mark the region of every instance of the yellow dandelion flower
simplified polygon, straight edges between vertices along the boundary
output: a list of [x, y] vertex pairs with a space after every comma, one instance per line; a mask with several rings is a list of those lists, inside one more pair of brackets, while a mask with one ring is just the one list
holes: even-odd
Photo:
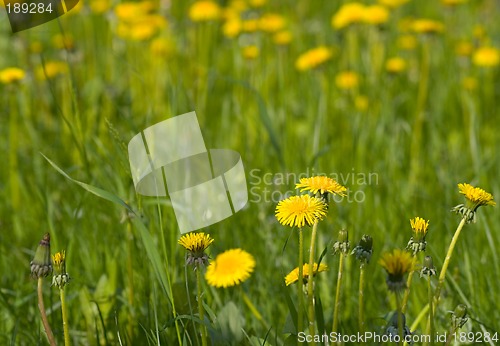
[[182, 236], [177, 243], [182, 246], [189, 252], [186, 259], [186, 265], [194, 265], [195, 267], [207, 265], [209, 258], [207, 254], [205, 254], [205, 250], [213, 243], [214, 239], [208, 234], [202, 232], [198, 233], [193, 232]]
[[273, 42], [278, 45], [287, 45], [291, 42], [292, 38], [292, 35], [290, 31], [284, 30], [286, 31], [281, 31], [274, 34], [273, 37]]
[[259, 25], [260, 31], [261, 30], [265, 32], [273, 33], [283, 29], [285, 26], [285, 19], [281, 15], [269, 13], [262, 16], [259, 20], [258, 27]]
[[204, 232], [196, 233], [192, 232], [182, 236], [179, 240], [178, 244], [182, 245], [185, 249], [191, 252], [200, 252], [204, 251], [213, 243], [214, 239], [208, 234], [202, 233]]
[[415, 256], [419, 252], [425, 251], [426, 247], [426, 242], [425, 238], [428, 230], [429, 225], [429, 221], [425, 221], [425, 220], [419, 217], [415, 217], [414, 219], [410, 219], [410, 222], [412, 230], [412, 236], [409, 241], [407, 245], [407, 250], [411, 251]]
[[255, 267], [255, 260], [251, 254], [241, 249], [237, 248], [228, 250], [223, 253], [218, 255], [215, 260], [211, 262], [207, 269], [205, 277], [209, 285], [216, 287], [224, 287], [224, 288], [237, 285], [243, 282], [249, 278]]
[[391, 8], [395, 8], [399, 7], [404, 4], [408, 2], [410, 0], [378, 0], [378, 3]]
[[336, 86], [341, 89], [345, 90], [349, 90], [354, 88], [358, 86], [359, 82], [359, 78], [357, 74], [355, 72], [349, 71], [345, 71], [338, 74], [335, 79]]
[[332, 55], [332, 50], [325, 46], [320, 46], [310, 50], [304, 53], [298, 57], [295, 64], [296, 68], [300, 71], [304, 71], [312, 69], [322, 64], [331, 59]]
[[15, 67], [11, 67], [0, 70], [0, 82], [3, 84], [10, 84], [21, 80], [25, 78], [25, 71], [19, 68]]
[[65, 260], [66, 256], [65, 255], [65, 250], [58, 252], [54, 255], [52, 256], [54, 269], [56, 269], [56, 272], [60, 273], [64, 273], [65, 271]]
[[386, 70], [391, 73], [399, 73], [405, 70], [406, 68], [406, 61], [403, 59], [399, 57], [394, 57], [389, 59], [388, 59], [385, 65]]
[[221, 16], [221, 9], [218, 4], [212, 1], [205, 0], [195, 2], [190, 8], [189, 11], [189, 17], [192, 21], [196, 22], [218, 20]]
[[[290, 273], [285, 276], [285, 280], [286, 286], [288, 286], [298, 281], [299, 279], [299, 268], [297, 267], [290, 272]], [[320, 264], [318, 269], [318, 264], [314, 262], [313, 269], [313, 278], [317, 273], [327, 271], [329, 267], [325, 264]], [[304, 284], [306, 283], [309, 276], [309, 264], [304, 264], [303, 267], [303, 276]]]
[[115, 14], [119, 20], [124, 21], [135, 21], [136, 19], [148, 14], [156, 7], [151, 1], [143, 1], [141, 2], [126, 2], [118, 4], [114, 9]]
[[242, 30], [242, 21], [238, 18], [234, 18], [227, 20], [224, 24], [222, 29], [223, 31], [224, 36], [231, 38], [233, 38], [239, 35]]
[[301, 195], [299, 196], [292, 196], [279, 202], [275, 212], [277, 220], [283, 225], [292, 227], [296, 226], [301, 228], [306, 225], [311, 226], [317, 221], [322, 220], [326, 215], [327, 206], [322, 200], [308, 195]]
[[473, 55], [472, 60], [475, 65], [482, 67], [493, 67], [497, 66], [500, 62], [500, 55], [499, 50], [493, 47], [480, 47]]
[[242, 31], [247, 32], [254, 32], [258, 30], [259, 28], [259, 19], [255, 18], [253, 19], [249, 19], [242, 21]]
[[61, 75], [67, 73], [68, 69], [68, 67], [66, 63], [59, 61], [49, 61], [45, 63], [45, 66], [40, 66], [37, 68], [35, 73], [38, 79], [42, 80], [46, 78], [49, 79], [53, 78], [59, 75]]
[[413, 259], [410, 253], [399, 249], [395, 249], [392, 253], [388, 252], [384, 253], [378, 263], [386, 270], [388, 276], [386, 280], [389, 290], [396, 292], [406, 287], [406, 283], [404, 279], [404, 275], [412, 270]]
[[416, 19], [418, 20], [414, 20], [411, 27], [413, 32], [418, 33], [424, 34], [427, 33], [440, 33], [444, 31], [444, 25], [440, 22], [428, 19]]
[[243, 47], [242, 54], [245, 59], [252, 60], [258, 57], [260, 52], [259, 47], [258, 47], [254, 45]]
[[326, 193], [336, 194], [344, 197], [347, 190], [347, 188], [343, 186], [333, 179], [326, 176], [315, 176], [308, 178], [301, 178], [299, 183], [295, 185], [297, 189], [301, 189], [301, 192], [305, 191], [309, 191], [314, 194], [320, 193], [322, 195]]
[[471, 185], [467, 183], [462, 183], [458, 185], [460, 193], [464, 195], [466, 199], [466, 204], [461, 204], [456, 206], [452, 210], [463, 217], [467, 223], [476, 222], [475, 216], [477, 209], [481, 206], [488, 205], [495, 206], [496, 202], [493, 199], [493, 195], [480, 188]]
[[428, 230], [429, 225], [429, 221], [425, 221], [424, 219], [419, 217], [415, 217], [414, 219], [410, 219], [410, 223], [414, 234], [419, 234], [425, 236]]
[[477, 187], [473, 187], [473, 186], [467, 183], [462, 183], [458, 185], [461, 195], [462, 193], [468, 201], [471, 202], [475, 210], [480, 206], [488, 205], [495, 206], [497, 202], [493, 201], [493, 196], [489, 193], [482, 189]]
[[414, 50], [417, 45], [417, 40], [415, 36], [411, 35], [404, 35], [400, 37], [399, 37], [397, 41], [397, 44], [400, 49], [411, 51], [409, 50]]
[[334, 29], [342, 29], [352, 24], [360, 23], [364, 20], [365, 12], [365, 7], [363, 4], [356, 2], [350, 2], [352, 3], [347, 3], [342, 6], [332, 17], [331, 24]]
[[389, 12], [385, 7], [378, 5], [370, 5], [372, 6], [368, 6], [364, 9], [363, 16], [363, 22], [368, 24], [375, 25], [379, 25], [387, 22], [389, 18]]

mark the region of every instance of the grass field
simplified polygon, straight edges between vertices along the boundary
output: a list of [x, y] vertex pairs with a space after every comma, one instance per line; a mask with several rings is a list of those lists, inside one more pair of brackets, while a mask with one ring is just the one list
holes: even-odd
[[[410, 220], [417, 216], [430, 221], [425, 254], [433, 257], [438, 274], [430, 279], [434, 293], [450, 242], [462, 218], [450, 210], [466, 201], [456, 184], [469, 183], [500, 197], [500, 116], [497, 102], [500, 98], [500, 3], [494, 0], [444, 1], [382, 1], [379, 7], [347, 6], [345, 1], [278, 1], [252, 0], [207, 2], [177, 1], [112, 2], [108, 0], [88, 0], [58, 19], [13, 35], [5, 8], [0, 8], [0, 248], [0, 345], [48, 345], [37, 303], [37, 280], [30, 277], [30, 263], [45, 232], [51, 233], [51, 255], [65, 249], [70, 283], [63, 288], [71, 345], [205, 345], [297, 345], [299, 332], [329, 333], [333, 331], [352, 336], [360, 331], [358, 294], [360, 265], [354, 256], [343, 256], [341, 290], [336, 300], [340, 256], [332, 250], [340, 230], [347, 229], [352, 250], [365, 233], [373, 238], [373, 256], [365, 268], [364, 311], [365, 331], [383, 335], [402, 295], [388, 291], [386, 270], [378, 263], [384, 252], [405, 248], [412, 235]], [[256, 265], [249, 278], [235, 287], [219, 288], [207, 284], [202, 267], [198, 284], [196, 271], [185, 264], [186, 250], [177, 243], [181, 235], [169, 198], [142, 197], [134, 190], [126, 145], [134, 135], [157, 122], [195, 110], [207, 148], [231, 149], [240, 153], [245, 169], [249, 199], [245, 208], [229, 218], [201, 230], [215, 239], [207, 251], [212, 260], [228, 249], [241, 248], [253, 256]], [[432, 321], [435, 333], [450, 332], [452, 312], [458, 304], [466, 304], [469, 320], [458, 332], [471, 333], [454, 344], [497, 344], [486, 337], [500, 334], [499, 294], [500, 280], [500, 228], [497, 205], [478, 208], [475, 223], [466, 224], [456, 244]], [[348, 189], [345, 197], [335, 196], [314, 238], [309, 225], [302, 229], [304, 263], [309, 263], [310, 243], [315, 240], [314, 258], [330, 268], [314, 278], [314, 323], [311, 330], [308, 297], [296, 283], [286, 286], [284, 277], [299, 264], [299, 229], [281, 225], [274, 216], [278, 201], [300, 193], [295, 187], [300, 178], [326, 174]], [[418, 267], [411, 283], [405, 322], [416, 335], [427, 334], [428, 283]], [[51, 286], [52, 274], [43, 280], [45, 309], [57, 343], [65, 344], [59, 288]], [[204, 322], [200, 320], [197, 294], [202, 291]], [[303, 321], [298, 321], [299, 300], [303, 299]], [[418, 253], [415, 258], [420, 265], [425, 255]]]

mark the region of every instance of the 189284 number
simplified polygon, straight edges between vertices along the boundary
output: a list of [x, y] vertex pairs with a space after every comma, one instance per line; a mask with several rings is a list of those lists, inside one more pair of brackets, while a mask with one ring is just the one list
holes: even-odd
[[21, 3], [15, 2], [17, 3], [6, 3], [6, 7], [8, 13], [20, 14], [18, 13], [30, 14], [51, 13], [53, 12], [52, 5], [51, 3], [46, 4], [42, 3]]

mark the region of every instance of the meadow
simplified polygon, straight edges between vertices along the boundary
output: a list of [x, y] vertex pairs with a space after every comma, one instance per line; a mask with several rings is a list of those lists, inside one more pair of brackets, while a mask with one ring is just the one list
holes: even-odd
[[[498, 206], [491, 206], [500, 194], [500, 113], [497, 102], [500, 98], [500, 2], [493, 0], [384, 0], [366, 2], [265, 0], [119, 2], [107, 0], [87, 0], [56, 20], [12, 34], [5, 8], [0, 6], [0, 260], [0, 345], [48, 345], [38, 306], [37, 282], [29, 268], [41, 239], [50, 232], [50, 255], [65, 250], [64, 269], [72, 279], [60, 290], [50, 274], [41, 282], [47, 318], [58, 345], [302, 345], [299, 335], [339, 333], [352, 336], [361, 331], [385, 335], [406, 290], [409, 268], [399, 271], [402, 286], [391, 289], [390, 269], [408, 260], [387, 265], [384, 253], [406, 248], [410, 238], [424, 234], [426, 248], [411, 258], [415, 265], [405, 310], [406, 326], [416, 335], [428, 334], [429, 291], [439, 291], [432, 324], [433, 333], [462, 332], [464, 337], [448, 344], [497, 344], [499, 335], [500, 233]], [[241, 154], [248, 188], [248, 205], [229, 218], [200, 230], [214, 239], [200, 265], [185, 264], [191, 253], [178, 243], [181, 236], [170, 198], [146, 197], [136, 193], [131, 176], [127, 146], [131, 138], [154, 123], [195, 110], [207, 148], [231, 149]], [[307, 192], [296, 187], [302, 177], [327, 176], [346, 188], [333, 191], [322, 216], [308, 221], [301, 227], [282, 225], [276, 216], [278, 202]], [[205, 278], [206, 264], [229, 249], [242, 249], [253, 266], [225, 288]], [[464, 224], [470, 214], [457, 215], [452, 208], [470, 201], [457, 184], [467, 183], [486, 191], [474, 221]], [[364, 303], [359, 310], [360, 261], [351, 253], [364, 234], [372, 237], [373, 251], [364, 268]], [[309, 266], [291, 283], [284, 278], [301, 263], [310, 264], [310, 243], [314, 244], [313, 262], [328, 265], [303, 286], [298, 284]], [[419, 275], [425, 255], [431, 255], [438, 275], [427, 278]], [[464, 226], [449, 262], [444, 260], [458, 225]], [[467, 323], [457, 326], [457, 305], [465, 304]], [[410, 221], [418, 217], [429, 221], [425, 231], [416, 231]], [[63, 328], [60, 292], [64, 291], [67, 331]], [[57, 276], [61, 257], [51, 259]], [[402, 333], [402, 321], [396, 318], [396, 333]], [[444, 262], [446, 275], [439, 284]], [[332, 339], [317, 344], [337, 344]], [[351, 339], [341, 344], [361, 344]]]

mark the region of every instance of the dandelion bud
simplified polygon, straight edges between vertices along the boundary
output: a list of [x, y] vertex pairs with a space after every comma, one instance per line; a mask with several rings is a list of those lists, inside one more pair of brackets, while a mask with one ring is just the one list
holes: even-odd
[[52, 271], [52, 266], [50, 254], [50, 234], [46, 233], [43, 238], [40, 242], [36, 250], [34, 258], [30, 263], [31, 271], [31, 276], [36, 279], [48, 276]]
[[468, 320], [467, 313], [467, 309], [466, 305], [463, 304], [459, 304], [455, 309], [451, 316], [453, 329], [458, 329], [462, 327]]
[[373, 253], [373, 240], [371, 236], [367, 235], [363, 235], [357, 246], [354, 248], [351, 254], [355, 255], [356, 259], [360, 261], [362, 264], [367, 263], [370, 261], [372, 253]]
[[339, 233], [338, 240], [334, 243], [333, 248], [335, 254], [339, 253], [340, 252], [346, 255], [349, 253], [350, 248], [350, 244], [348, 238], [348, 231], [346, 230], [340, 230]]

